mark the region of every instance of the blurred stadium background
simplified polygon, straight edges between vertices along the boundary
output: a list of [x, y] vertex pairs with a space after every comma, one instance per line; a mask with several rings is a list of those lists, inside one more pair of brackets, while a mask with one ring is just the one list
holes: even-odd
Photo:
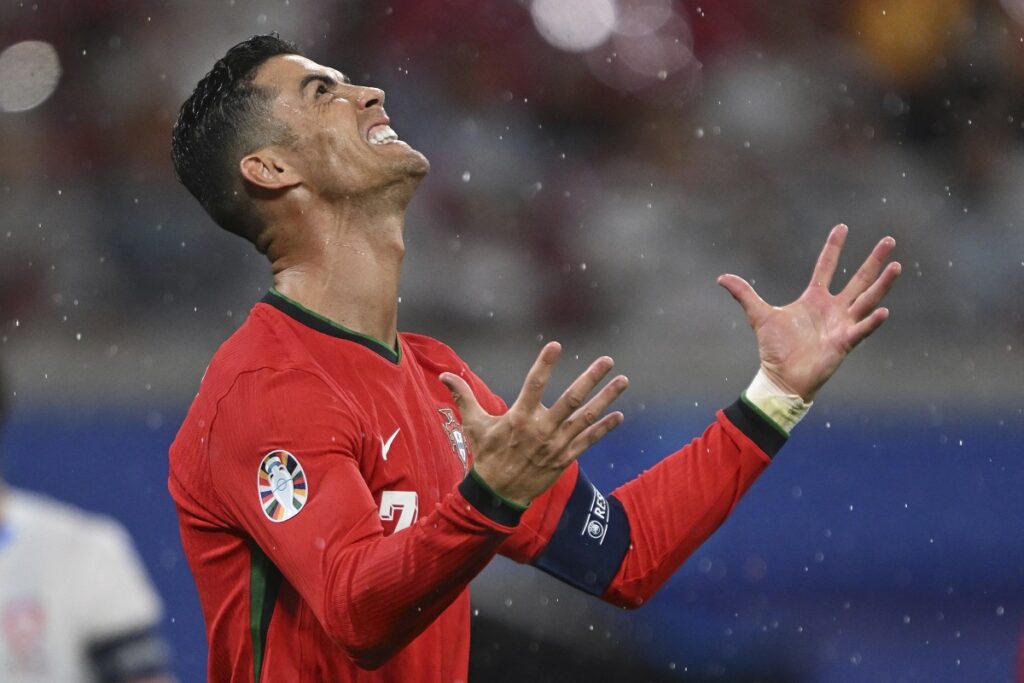
[[166, 629], [182, 681], [203, 680], [206, 653], [201, 617], [166, 490], [166, 450], [215, 347], [237, 327], [270, 282], [268, 267], [244, 242], [218, 231], [172, 175], [168, 134], [179, 105], [197, 80], [230, 45], [254, 33], [278, 31], [319, 60], [385, 89], [394, 129], [431, 159], [433, 168], [411, 209], [400, 328], [434, 334], [452, 345], [507, 397], [543, 339], [558, 338], [570, 352], [563, 377], [598, 353], [610, 353], [632, 380], [624, 428], [584, 459], [593, 480], [609, 490], [671, 450], [742, 389], [756, 369], [756, 348], [739, 309], [713, 281], [726, 270], [751, 278], [768, 301], [785, 302], [798, 295], [829, 226], [849, 223], [848, 268], [883, 234], [895, 235], [905, 274], [891, 297], [892, 319], [837, 375], [779, 459], [720, 531], [648, 607], [628, 614], [586, 599], [529, 570], [498, 561], [475, 583], [474, 680], [1014, 681], [1024, 612], [1024, 306], [1024, 0], [703, 0], [419, 0], [407, 2], [2, 0], [0, 8], [0, 349], [15, 410], [2, 446], [5, 479], [117, 517], [129, 528], [166, 603]]

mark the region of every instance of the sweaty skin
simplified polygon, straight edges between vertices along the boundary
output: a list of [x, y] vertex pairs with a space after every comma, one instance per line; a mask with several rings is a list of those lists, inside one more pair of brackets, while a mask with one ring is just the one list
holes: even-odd
[[[470, 626], [468, 584], [497, 553], [534, 566], [612, 604], [632, 608], [646, 603], [696, 548], [717, 529], [785, 442], [788, 433], [744, 396], [721, 411], [703, 433], [606, 497], [593, 486], [575, 460], [624, 419], [618, 411], [607, 412], [629, 383], [621, 374], [603, 384], [614, 362], [602, 355], [568, 386], [549, 408], [542, 400], [562, 347], [555, 341], [544, 346], [509, 407], [449, 347], [425, 336], [395, 332], [406, 207], [430, 165], [421, 153], [391, 138], [381, 90], [352, 84], [339, 72], [298, 56], [271, 57], [256, 71], [255, 84], [272, 94], [272, 112], [291, 134], [240, 159], [238, 167], [263, 228], [256, 242], [272, 263], [275, 287], [216, 355], [171, 451], [170, 487], [178, 507], [184, 545], [205, 605], [211, 649], [211, 680], [251, 680], [262, 671], [316, 671], [305, 677], [336, 680], [466, 680]], [[783, 389], [781, 400], [810, 401], [853, 347], [884, 323], [889, 311], [878, 306], [901, 271], [898, 263], [885, 265], [895, 241], [884, 238], [839, 295], [828, 291], [847, 231], [839, 225], [831, 233], [804, 294], [786, 306], [770, 306], [736, 275], [722, 275], [718, 281], [741, 304], [757, 337], [764, 385]], [[307, 504], [283, 525], [271, 518], [251, 488], [260, 458], [288, 447], [311, 481]], [[461, 456], [442, 416], [456, 414], [471, 448]], [[405, 527], [383, 494], [400, 495], [407, 512]]]
[[[376, 145], [370, 142], [371, 129], [390, 122], [384, 109], [385, 93], [377, 88], [354, 85], [340, 72], [294, 54], [269, 58], [258, 70], [254, 83], [273, 92], [272, 112], [291, 132], [286, 143], [257, 150], [240, 160], [240, 172], [251, 188], [267, 226], [259, 241], [271, 262], [275, 288], [289, 298], [335, 322], [394, 347], [397, 337], [397, 302], [404, 243], [403, 234], [406, 208], [430, 164], [424, 156], [401, 140]], [[615, 377], [589, 401], [585, 400], [613, 368], [612, 358], [600, 357], [573, 383], [549, 410], [539, 403], [562, 347], [555, 342], [544, 347], [525, 381], [521, 396], [506, 414], [478, 430], [473, 420], [466, 427], [477, 457], [475, 470], [498, 495], [523, 506], [545, 491], [583, 451], [621, 423], [622, 413], [603, 414], [629, 384], [624, 376]], [[461, 400], [470, 396], [457, 377], [446, 374], [441, 378]]]

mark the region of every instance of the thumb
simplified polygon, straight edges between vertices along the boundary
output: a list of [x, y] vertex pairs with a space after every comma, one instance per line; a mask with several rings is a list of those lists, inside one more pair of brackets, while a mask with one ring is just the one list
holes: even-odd
[[448, 372], [443, 372], [439, 377], [440, 381], [445, 384], [452, 394], [461, 414], [463, 423], [479, 421], [486, 414], [479, 404], [470, 386], [461, 376]]
[[732, 274], [723, 274], [717, 279], [717, 283], [729, 292], [732, 297], [740, 304], [747, 316], [749, 323], [756, 329], [764, 318], [771, 310], [771, 306], [764, 301], [747, 281], [740, 277]]

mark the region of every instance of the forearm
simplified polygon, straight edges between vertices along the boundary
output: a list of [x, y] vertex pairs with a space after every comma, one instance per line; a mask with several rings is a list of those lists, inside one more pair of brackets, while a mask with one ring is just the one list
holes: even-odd
[[329, 576], [322, 621], [327, 631], [361, 667], [374, 668], [381, 665], [423, 631], [458, 597], [468, 584], [487, 564], [518, 522], [519, 512], [497, 502], [469, 478], [432, 513], [402, 532], [353, 544], [334, 558]]
[[601, 598], [625, 607], [636, 607], [646, 602], [678, 568], [722, 523], [785, 441], [785, 436], [742, 400], [718, 413], [716, 421], [699, 437], [611, 494], [623, 505], [630, 528], [630, 546], [617, 573]]

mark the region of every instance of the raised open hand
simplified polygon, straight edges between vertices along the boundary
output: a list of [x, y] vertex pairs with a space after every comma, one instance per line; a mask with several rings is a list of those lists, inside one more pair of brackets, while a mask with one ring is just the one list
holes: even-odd
[[461, 414], [463, 431], [470, 441], [474, 455], [474, 470], [492, 490], [508, 500], [525, 505], [550, 487], [573, 461], [623, 421], [620, 411], [601, 416], [628, 386], [627, 378], [619, 374], [589, 400], [585, 400], [613, 367], [613, 360], [606, 356], [597, 359], [564, 392], [550, 408], [545, 408], [541, 402], [553, 368], [561, 352], [561, 345], [552, 341], [543, 348], [527, 375], [519, 397], [504, 415], [494, 417], [482, 409], [468, 384], [460, 377], [451, 373], [441, 373], [440, 378], [452, 392]]
[[717, 280], [742, 306], [757, 337], [762, 369], [781, 388], [809, 402], [836, 370], [850, 351], [882, 325], [889, 315], [889, 309], [878, 306], [902, 271], [898, 261], [885, 264], [896, 243], [891, 236], [882, 239], [840, 293], [833, 295], [829, 290], [848, 231], [842, 224], [833, 228], [819, 257], [809, 285], [797, 300], [783, 307], [771, 306], [761, 299], [750, 284], [736, 275], [724, 274]]

